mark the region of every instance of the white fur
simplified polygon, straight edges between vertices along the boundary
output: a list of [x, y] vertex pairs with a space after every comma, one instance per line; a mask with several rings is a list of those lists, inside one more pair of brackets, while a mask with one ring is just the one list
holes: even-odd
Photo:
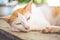
[[[40, 30], [48, 26], [50, 26], [50, 24], [49, 21], [46, 19], [45, 14], [48, 14], [47, 11], [44, 12], [44, 10], [43, 9], [47, 9], [48, 10], [47, 6], [43, 6], [42, 4], [40, 7], [37, 7], [33, 4], [33, 6], [32, 6], [32, 15], [31, 15], [31, 19], [30, 19], [30, 26], [31, 27], [30, 30], [32, 30], [32, 29]], [[46, 13], [44, 14], [44, 13]], [[49, 11], [50, 11], [50, 10]], [[50, 14], [49, 15], [50, 15]], [[50, 17], [50, 16], [49, 17]]]

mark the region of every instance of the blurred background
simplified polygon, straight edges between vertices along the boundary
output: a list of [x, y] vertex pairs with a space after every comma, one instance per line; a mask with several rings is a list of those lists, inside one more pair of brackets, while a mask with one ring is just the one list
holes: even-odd
[[[0, 0], [0, 17], [5, 16], [11, 15], [12, 13], [13, 8], [17, 5], [19, 5], [23, 4], [21, 5], [29, 3], [31, 0]], [[46, 0], [32, 0], [34, 4], [35, 3], [37, 5], [43, 3], [45, 3]]]
[[[31, 0], [0, 0], [0, 17], [5, 16], [11, 15], [12, 13], [13, 8], [17, 5], [21, 6], [22, 5], [29, 3]], [[46, 4], [51, 5], [49, 6], [57, 5], [58, 6], [59, 5], [60, 7], [60, 1], [58, 0], [32, 0], [33, 2], [34, 3], [37, 5]]]

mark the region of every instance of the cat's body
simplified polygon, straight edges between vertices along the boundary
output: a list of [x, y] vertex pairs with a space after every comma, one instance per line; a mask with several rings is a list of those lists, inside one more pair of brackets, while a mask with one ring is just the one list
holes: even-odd
[[[40, 7], [36, 7], [36, 5], [34, 3], [33, 5], [31, 1], [28, 5], [23, 8], [19, 8], [15, 10], [14, 8], [15, 12], [14, 10], [13, 13], [10, 17], [10, 23], [11, 25], [14, 29], [15, 31], [17, 29], [19, 31], [23, 31], [36, 30], [42, 30], [48, 27], [48, 28], [47, 32], [48, 31], [52, 29], [48, 29], [51, 28], [60, 28], [60, 27], [55, 26], [51, 26], [56, 24], [56, 19], [58, 20], [59, 19], [58, 15], [60, 16], [59, 14], [60, 10], [60, 7], [50, 7], [46, 5], [41, 5]], [[32, 6], [32, 10], [31, 8]], [[30, 18], [30, 19], [29, 20], [29, 18]], [[58, 19], [57, 19], [57, 18], [58, 18]]]
[[[32, 27], [30, 28], [33, 29], [40, 30], [45, 28], [46, 27], [55, 27], [53, 26], [57, 27], [55, 26], [58, 19], [60, 19], [58, 16], [59, 15], [60, 16], [58, 12], [60, 12], [60, 7], [50, 7], [46, 5], [42, 5], [38, 7], [34, 6], [32, 8], [32, 16], [30, 21], [32, 22], [30, 23]], [[57, 20], [55, 19], [58, 18]], [[34, 4], [33, 3], [33, 5], [34, 5]], [[59, 22], [60, 22], [60, 21], [59, 20]]]

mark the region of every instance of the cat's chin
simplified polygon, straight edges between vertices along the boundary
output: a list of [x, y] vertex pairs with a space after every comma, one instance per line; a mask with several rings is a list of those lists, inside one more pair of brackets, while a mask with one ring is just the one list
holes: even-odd
[[20, 32], [29, 32], [31, 30], [20, 30]]

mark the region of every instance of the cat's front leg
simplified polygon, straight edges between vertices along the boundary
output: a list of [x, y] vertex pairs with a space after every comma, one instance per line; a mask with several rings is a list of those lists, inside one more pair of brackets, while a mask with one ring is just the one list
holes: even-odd
[[42, 30], [43, 33], [60, 33], [60, 26], [50, 26], [52, 27], [47, 27], [43, 29]]
[[44, 33], [48, 32], [49, 32], [49, 33], [53, 31], [53, 28], [47, 27], [43, 29], [42, 28], [42, 32], [46, 32]]

